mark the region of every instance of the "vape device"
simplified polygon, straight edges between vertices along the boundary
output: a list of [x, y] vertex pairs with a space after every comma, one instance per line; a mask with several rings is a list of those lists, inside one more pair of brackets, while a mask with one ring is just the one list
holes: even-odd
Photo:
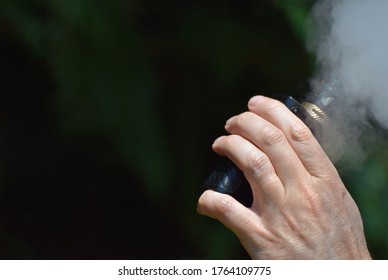
[[[290, 96], [285, 96], [277, 98], [282, 102], [298, 117], [308, 126], [316, 137], [320, 135], [323, 129], [328, 123], [329, 119], [323, 108], [324, 106], [326, 108], [333, 103], [333, 97], [329, 94], [332, 90], [328, 90], [320, 93], [312, 102], [304, 101], [300, 103]], [[220, 163], [203, 184], [203, 189], [212, 189], [218, 192], [228, 194], [234, 194], [241, 184], [247, 183], [243, 173], [233, 162], [224, 157]]]

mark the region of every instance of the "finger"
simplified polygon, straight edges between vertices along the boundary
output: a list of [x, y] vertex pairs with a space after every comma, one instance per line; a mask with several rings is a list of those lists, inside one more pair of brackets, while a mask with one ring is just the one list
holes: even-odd
[[245, 112], [229, 120], [226, 125], [226, 129], [229, 133], [241, 135], [244, 138], [251, 142], [268, 156], [278, 176], [285, 186], [290, 186], [298, 184], [309, 175], [294, 150], [281, 130], [276, 127], [271, 123], [257, 115], [251, 112]]
[[336, 172], [330, 160], [316, 139], [312, 134], [309, 128], [283, 104], [276, 100], [262, 96], [255, 96], [249, 101], [248, 106], [249, 110], [270, 122], [283, 131], [283, 133], [308, 172], [315, 177], [321, 177], [327, 175], [323, 173], [326, 169], [330, 172]]
[[236, 165], [244, 174], [251, 187], [254, 199], [253, 205], [257, 208], [258, 211], [265, 207], [270, 207], [270, 205], [277, 205], [284, 197], [285, 192], [283, 184], [276, 173], [268, 156], [261, 151], [252, 143], [238, 135], [229, 135], [217, 139], [213, 145], [214, 151], [222, 155], [226, 156], [236, 164]]
[[261, 221], [259, 217], [253, 212], [248, 208], [244, 206], [232, 197], [228, 195], [215, 192], [211, 190], [206, 190], [200, 197], [198, 201], [197, 208], [198, 213], [217, 219], [241, 238], [244, 238], [249, 232], [249, 228], [253, 226], [260, 227]]

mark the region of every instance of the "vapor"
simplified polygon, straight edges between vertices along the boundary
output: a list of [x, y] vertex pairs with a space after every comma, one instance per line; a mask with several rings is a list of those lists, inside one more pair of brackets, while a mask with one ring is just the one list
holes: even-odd
[[338, 154], [341, 150], [352, 149], [355, 157], [362, 158], [372, 141], [370, 136], [366, 142], [362, 143], [366, 130], [371, 136], [372, 122], [376, 122], [383, 128], [388, 129], [388, 0], [321, 0], [316, 3], [312, 11], [310, 24], [314, 27], [308, 39], [308, 46], [316, 55], [317, 70], [311, 81], [312, 90], [310, 94], [311, 99], [316, 98], [325, 86], [334, 85], [331, 93], [336, 100], [331, 109], [332, 121], [336, 126], [337, 132], [325, 138], [330, 144], [324, 143], [330, 154]]

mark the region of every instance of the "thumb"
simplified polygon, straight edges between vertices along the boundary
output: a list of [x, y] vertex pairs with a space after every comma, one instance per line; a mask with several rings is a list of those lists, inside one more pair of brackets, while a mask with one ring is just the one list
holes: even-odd
[[203, 215], [205, 215], [218, 220], [222, 223], [239, 237], [241, 237], [247, 234], [247, 230], [251, 227], [253, 223], [258, 223], [259, 217], [250, 209], [246, 207], [229, 195], [219, 193], [212, 190], [206, 190], [200, 197], [198, 201], [197, 208], [197, 212]]

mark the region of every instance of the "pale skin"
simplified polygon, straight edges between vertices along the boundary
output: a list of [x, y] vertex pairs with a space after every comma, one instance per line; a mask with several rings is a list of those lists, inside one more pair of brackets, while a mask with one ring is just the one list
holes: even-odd
[[371, 259], [366, 243], [361, 216], [357, 206], [341, 180], [336, 169], [306, 125], [279, 101], [262, 96], [255, 96], [248, 102], [248, 111], [229, 119], [225, 126], [228, 135], [219, 137], [213, 144], [213, 151], [229, 158], [243, 171], [251, 187], [253, 195], [253, 205], [248, 209], [231, 196], [210, 190], [205, 191], [198, 200], [197, 212], [218, 220], [235, 233], [252, 259]]

